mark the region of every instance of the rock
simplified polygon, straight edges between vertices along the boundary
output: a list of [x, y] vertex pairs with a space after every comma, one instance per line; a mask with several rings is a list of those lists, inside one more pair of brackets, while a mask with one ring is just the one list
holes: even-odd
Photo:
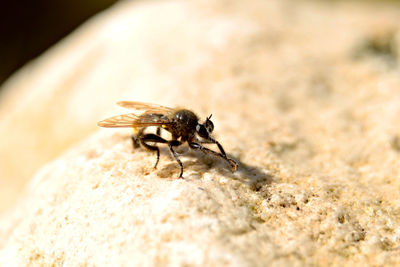
[[[21, 204], [13, 215], [7, 218], [8, 222], [19, 221], [18, 225], [8, 225], [13, 229], [20, 229], [8, 236], [0, 255], [1, 262], [11, 266], [33, 265], [131, 265], [182, 265], [186, 264], [197, 265], [218, 264], [241, 265], [249, 263], [245, 256], [247, 249], [239, 244], [248, 236], [254, 236], [259, 220], [249, 209], [248, 200], [241, 193], [247, 194], [249, 189], [242, 177], [254, 172], [244, 170], [232, 175], [228, 167], [217, 162], [212, 169], [203, 158], [184, 160], [186, 179], [177, 179], [179, 168], [175, 162], [163, 155], [158, 170], [153, 170], [155, 157], [142, 149], [133, 154], [130, 140], [126, 135], [102, 131], [66, 154], [61, 158], [47, 165], [39, 171], [30, 184], [29, 192], [25, 197], [28, 201]], [[24, 219], [18, 218], [23, 213]]]
[[[0, 112], [0, 134], [11, 138], [0, 140], [1, 161], [5, 185], [16, 178], [19, 189], [39, 167], [17, 204], [0, 217], [0, 266], [81, 266], [183, 266], [348, 265], [399, 265], [398, 251], [400, 240], [400, 204], [398, 200], [400, 156], [396, 140], [400, 138], [398, 119], [400, 113], [399, 70], [396, 64], [399, 10], [356, 3], [279, 2], [239, 1], [188, 1], [138, 2], [122, 2], [99, 16], [19, 73], [6, 84]], [[163, 147], [157, 171], [153, 169], [156, 158], [153, 152], [132, 148], [129, 129], [97, 129], [96, 122], [108, 116], [124, 113], [113, 105], [118, 100], [146, 101], [169, 106], [185, 106], [197, 112], [203, 120], [212, 112], [215, 126], [215, 135], [229, 155], [239, 162], [239, 170], [232, 174], [227, 163], [213, 157], [181, 149], [185, 179], [178, 179], [179, 167]], [[390, 35], [391, 65], [373, 54], [355, 58], [354, 51], [360, 48], [360, 40], [372, 40], [370, 29], [383, 20]], [[21, 162], [28, 164], [26, 170], [21, 170]]]

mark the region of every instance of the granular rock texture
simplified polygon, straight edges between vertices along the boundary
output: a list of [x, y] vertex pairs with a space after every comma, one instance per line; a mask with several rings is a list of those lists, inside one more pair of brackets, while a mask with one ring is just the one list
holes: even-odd
[[[333, 3], [280, 1], [253, 1], [169, 1], [123, 2], [90, 21], [79, 30], [40, 58], [23, 69], [5, 85], [0, 111], [0, 133], [4, 138], [0, 140], [2, 191], [10, 184], [16, 193], [29, 178], [27, 187], [16, 205], [7, 204], [14, 196], [5, 197], [2, 206], [9, 208], [0, 219], [0, 266], [157, 266], [384, 265], [400, 264], [400, 130], [399, 19], [400, 9], [356, 3]], [[185, 106], [197, 112], [203, 120], [212, 112], [216, 136], [230, 156], [240, 162], [239, 170], [232, 174], [229, 166], [219, 159], [181, 148], [185, 179], [178, 179], [179, 166], [163, 147], [158, 169], [154, 170], [155, 154], [143, 149], [133, 149], [129, 129], [102, 129], [94, 133], [98, 119], [125, 112], [113, 106], [117, 100], [136, 100], [171, 106]]]

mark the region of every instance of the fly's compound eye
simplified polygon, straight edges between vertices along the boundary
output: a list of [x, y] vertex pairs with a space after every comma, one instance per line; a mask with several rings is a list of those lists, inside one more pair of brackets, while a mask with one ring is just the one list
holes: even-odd
[[204, 138], [208, 138], [209, 135], [205, 126], [201, 124], [199, 124], [196, 126], [196, 130], [200, 137]]
[[211, 133], [214, 129], [214, 125], [212, 121], [208, 118], [207, 117], [205, 124], [205, 126], [208, 132]]

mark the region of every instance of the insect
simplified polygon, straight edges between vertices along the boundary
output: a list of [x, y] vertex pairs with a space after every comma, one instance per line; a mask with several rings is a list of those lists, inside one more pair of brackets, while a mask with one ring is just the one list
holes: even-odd
[[[151, 151], [156, 151], [157, 155], [157, 160], [154, 168], [156, 168], [160, 157], [160, 151], [157, 144], [167, 144], [171, 153], [180, 166], [180, 173], [179, 178], [183, 178], [183, 165], [179, 157], [174, 148], [179, 146], [186, 142], [191, 149], [203, 151], [205, 153], [209, 153], [224, 159], [231, 167], [233, 172], [237, 170], [238, 164], [232, 159], [228, 158], [223, 148], [220, 143], [211, 137], [214, 127], [213, 123], [211, 120], [211, 114], [203, 123], [199, 123], [199, 119], [195, 113], [187, 109], [175, 109], [154, 104], [129, 101], [123, 101], [116, 103], [122, 107], [142, 112], [138, 115], [132, 113], [115, 116], [98, 122], [98, 126], [107, 128], [132, 127], [139, 132], [132, 136], [133, 145], [135, 149], [141, 145]], [[161, 137], [161, 128], [171, 133], [172, 139], [168, 140]], [[221, 152], [216, 152], [202, 145], [205, 144], [216, 144]], [[156, 133], [145, 133], [145, 129], [154, 125], [157, 128]]]

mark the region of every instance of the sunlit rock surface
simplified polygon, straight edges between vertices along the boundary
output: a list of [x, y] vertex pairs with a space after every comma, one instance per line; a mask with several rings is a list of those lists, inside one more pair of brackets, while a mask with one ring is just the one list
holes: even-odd
[[[133, 266], [186, 266], [347, 265], [400, 265], [400, 174], [400, 97], [398, 8], [343, 3], [242, 1], [134, 1], [121, 3], [93, 19], [41, 57], [24, 68], [6, 83], [0, 104], [0, 148], [1, 206], [5, 211], [0, 220], [0, 265], [11, 266]], [[156, 158], [154, 153], [132, 147], [129, 129], [98, 129], [96, 122], [106, 117], [126, 112], [113, 104], [119, 100], [147, 101], [169, 106], [185, 106], [197, 112], [203, 120], [212, 112], [216, 136], [230, 156], [240, 162], [239, 170], [232, 174], [226, 162], [181, 148], [185, 179], [177, 179], [179, 166], [163, 147], [158, 170], [153, 169]], [[27, 181], [28, 185], [17, 203], [12, 204]]]

